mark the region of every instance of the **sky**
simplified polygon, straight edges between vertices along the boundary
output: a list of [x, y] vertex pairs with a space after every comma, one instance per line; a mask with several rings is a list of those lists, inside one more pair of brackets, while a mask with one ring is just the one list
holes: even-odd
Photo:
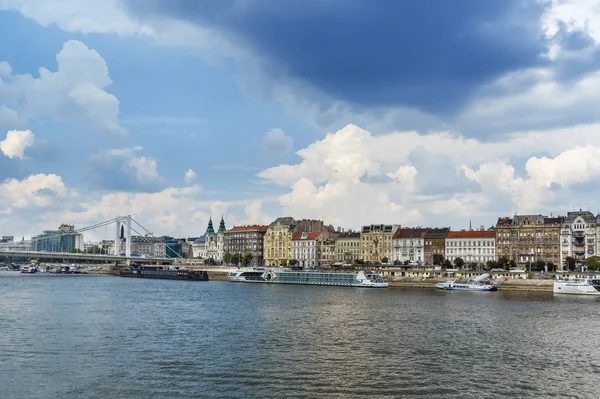
[[[209, 218], [224, 218], [228, 228], [241, 224], [268, 223], [281, 216], [321, 219], [332, 226], [357, 229], [362, 225], [385, 223], [412, 226], [446, 226], [456, 229], [494, 225], [498, 217], [526, 213], [562, 215], [577, 208], [599, 212], [600, 127], [600, 1], [596, 0], [391, 1], [383, 0], [222, 0], [214, 3], [183, 0], [0, 0], [0, 235], [31, 236], [64, 223], [82, 227], [129, 214], [154, 234], [188, 237], [203, 235]], [[88, 234], [85, 239], [111, 239], [112, 229]]]

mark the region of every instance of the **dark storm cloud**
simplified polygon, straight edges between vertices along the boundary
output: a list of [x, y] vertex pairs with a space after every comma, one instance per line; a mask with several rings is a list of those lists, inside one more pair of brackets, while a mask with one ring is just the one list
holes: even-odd
[[[281, 1], [259, 0], [222, 0], [213, 2], [190, 0], [123, 0], [129, 11], [139, 17], [163, 15], [215, 28], [237, 45], [253, 50], [275, 76], [302, 81], [338, 99], [367, 108], [397, 106], [415, 108], [430, 113], [445, 114], [457, 112], [469, 101], [473, 92], [479, 87], [506, 73], [543, 64], [549, 61], [541, 55], [547, 51], [550, 40], [544, 37], [540, 18], [549, 3], [535, 0], [494, 0], [484, 1], [462, 0], [395, 0], [289, 0]], [[570, 46], [582, 46], [581, 38], [569, 37]]]

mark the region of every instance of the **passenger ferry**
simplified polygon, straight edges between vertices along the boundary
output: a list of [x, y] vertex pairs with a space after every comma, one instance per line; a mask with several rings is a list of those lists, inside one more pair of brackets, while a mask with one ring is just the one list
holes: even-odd
[[497, 285], [493, 284], [487, 284], [482, 282], [492, 276], [486, 273], [474, 278], [471, 282], [465, 283], [457, 283], [456, 280], [452, 280], [436, 284], [436, 288], [447, 290], [477, 291], [497, 291]]
[[568, 280], [560, 279], [554, 281], [553, 293], [558, 294], [590, 295], [600, 295], [600, 278], [576, 278]]
[[384, 288], [388, 288], [388, 282], [377, 273], [366, 273], [362, 271], [355, 273], [334, 273], [303, 271], [283, 271], [261, 270], [244, 271], [240, 271], [228, 273], [228, 280], [235, 282], [251, 282], [262, 283], [285, 284], [310, 285], [335, 286], [357, 287]]

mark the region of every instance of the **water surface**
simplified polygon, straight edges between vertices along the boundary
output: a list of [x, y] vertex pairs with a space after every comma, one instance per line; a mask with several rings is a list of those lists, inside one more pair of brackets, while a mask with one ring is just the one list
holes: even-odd
[[85, 275], [24, 275], [13, 272], [0, 272], [0, 384], [3, 398], [373, 398], [451, 397], [462, 398], [549, 397], [598, 398], [596, 386], [600, 369], [600, 332], [599, 299], [584, 297], [555, 297], [551, 294], [507, 292], [481, 293], [392, 288], [384, 290], [350, 288], [130, 279], [117, 277]]

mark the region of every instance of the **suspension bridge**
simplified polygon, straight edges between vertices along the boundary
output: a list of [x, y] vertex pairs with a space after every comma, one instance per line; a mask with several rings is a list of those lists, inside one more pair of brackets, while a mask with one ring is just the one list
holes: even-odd
[[[70, 225], [63, 225], [56, 231], [46, 231], [42, 234], [29, 239], [15, 242], [0, 243], [0, 258], [36, 260], [49, 262], [54, 261], [59, 261], [71, 263], [104, 263], [125, 264], [129, 265], [133, 262], [141, 264], [171, 264], [183, 258], [180, 253], [173, 249], [163, 237], [157, 237], [129, 215], [118, 217], [89, 226], [77, 229], [69, 229]], [[110, 240], [104, 240], [98, 244], [97, 249], [89, 248], [84, 251], [83, 233], [103, 229], [113, 226], [114, 238]], [[143, 253], [131, 252], [134, 246], [142, 249]], [[138, 234], [132, 237], [132, 232]]]

